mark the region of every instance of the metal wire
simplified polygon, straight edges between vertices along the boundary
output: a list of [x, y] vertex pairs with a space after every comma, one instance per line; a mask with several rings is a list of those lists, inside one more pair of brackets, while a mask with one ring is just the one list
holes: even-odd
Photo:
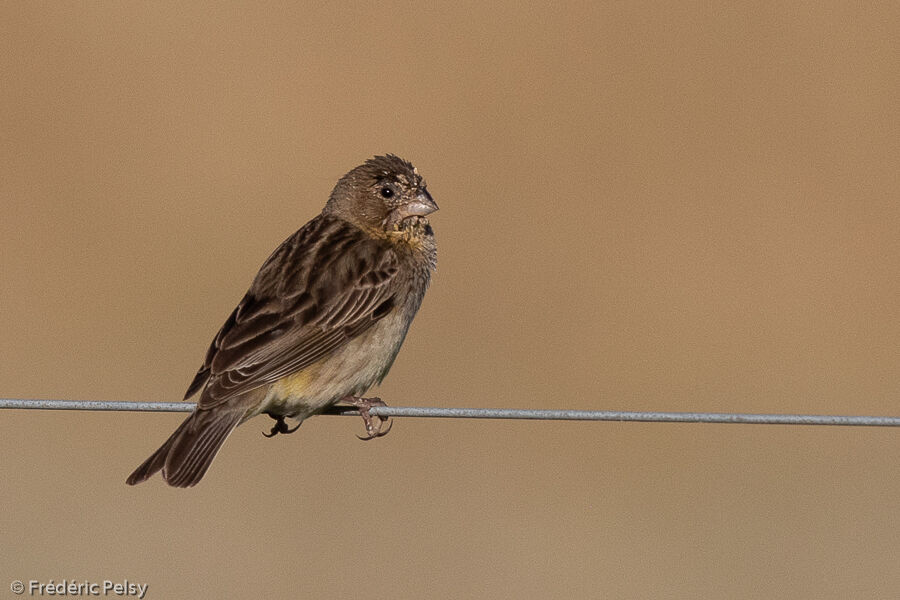
[[0, 409], [26, 409], [114, 411], [155, 412], [193, 412], [196, 403], [184, 402], [132, 402], [98, 401], [43, 400], [31, 399], [0, 399]]
[[[413, 407], [371, 407], [370, 413], [377, 416], [396, 417], [458, 418], [597, 421], [765, 424], [900, 427], [900, 417], [872, 416], [730, 413], [684, 412], [638, 412], [634, 411], [514, 409]], [[0, 399], [0, 409], [88, 410], [101, 411], [172, 412], [190, 412], [194, 410], [195, 402], [127, 402], [18, 399]], [[326, 410], [323, 414], [345, 416], [360, 415], [356, 409], [337, 406]]]

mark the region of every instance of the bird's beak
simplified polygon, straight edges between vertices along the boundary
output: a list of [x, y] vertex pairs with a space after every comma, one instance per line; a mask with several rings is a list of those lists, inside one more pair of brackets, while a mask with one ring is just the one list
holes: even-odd
[[412, 201], [397, 208], [398, 214], [401, 220], [411, 216], [425, 216], [439, 210], [437, 205], [427, 190], [422, 190]]

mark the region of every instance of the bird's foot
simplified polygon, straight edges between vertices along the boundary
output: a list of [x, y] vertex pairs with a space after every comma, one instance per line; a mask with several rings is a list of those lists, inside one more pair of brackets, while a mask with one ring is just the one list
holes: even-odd
[[302, 421], [292, 428], [289, 427], [285, 420], [285, 415], [276, 415], [269, 413], [265, 413], [276, 421], [269, 433], [263, 433], [264, 437], [271, 438], [278, 434], [290, 434], [298, 430], [302, 422]]
[[[367, 434], [365, 437], [361, 436], [357, 436], [360, 440], [367, 441], [386, 435], [390, 430], [392, 426], [392, 421], [387, 417], [377, 415], [373, 415], [369, 412], [371, 407], [384, 407], [388, 405], [379, 398], [364, 398], [352, 396], [348, 396], [341, 401], [357, 408], [364, 421]], [[387, 423], [387, 429], [382, 429], [385, 423]]]

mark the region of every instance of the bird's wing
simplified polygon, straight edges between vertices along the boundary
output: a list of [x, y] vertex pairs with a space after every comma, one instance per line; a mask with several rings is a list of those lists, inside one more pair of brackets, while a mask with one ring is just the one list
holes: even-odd
[[272, 382], [308, 366], [337, 350], [389, 313], [394, 306], [395, 279], [399, 270], [397, 257], [391, 248], [369, 237], [360, 230], [339, 220], [319, 217], [284, 242], [264, 264], [250, 289], [218, 333], [207, 354], [206, 360], [188, 390], [187, 398], [207, 384], [199, 403], [200, 408], [214, 407], [241, 393]]

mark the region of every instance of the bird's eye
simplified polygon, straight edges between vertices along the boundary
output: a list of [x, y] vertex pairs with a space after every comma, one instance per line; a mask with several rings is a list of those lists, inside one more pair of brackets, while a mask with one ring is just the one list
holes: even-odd
[[394, 195], [394, 191], [390, 187], [384, 186], [386, 187], [381, 188], [380, 193], [383, 198], [390, 198]]

